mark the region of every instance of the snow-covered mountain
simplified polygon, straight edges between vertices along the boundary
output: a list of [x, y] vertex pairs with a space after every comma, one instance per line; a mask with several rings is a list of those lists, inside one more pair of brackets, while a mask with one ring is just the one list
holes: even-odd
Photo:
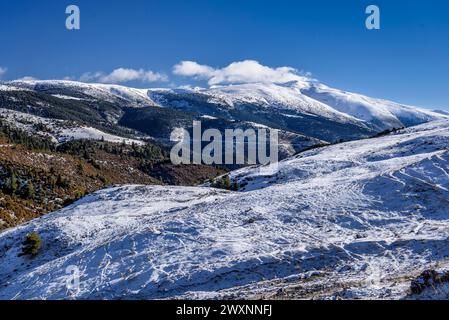
[[[330, 142], [341, 140], [350, 140], [372, 136], [385, 130], [410, 126], [449, 117], [444, 113], [427, 110], [330, 88], [316, 81], [305, 79], [281, 84], [275, 83], [253, 83], [219, 86], [207, 88], [161, 89], [136, 89], [115, 85], [89, 84], [70, 81], [16, 81], [5, 83], [3, 91], [21, 88], [41, 93], [45, 93], [61, 99], [106, 101], [122, 108], [111, 116], [114, 121], [119, 121], [128, 107], [147, 110], [167, 119], [167, 113], [171, 110], [178, 112], [169, 116], [173, 118], [189, 118], [192, 114], [219, 118], [234, 121], [252, 122]], [[137, 113], [146, 111], [132, 111]]]
[[[315, 81], [309, 81], [295, 81], [283, 84], [263, 83], [217, 86], [207, 89], [200, 88], [176, 90], [157, 89], [149, 90], [149, 95], [153, 101], [162, 106], [191, 111], [200, 110], [205, 113], [239, 119], [251, 117], [262, 123], [280, 127], [293, 131], [298, 131], [314, 137], [332, 142], [335, 137], [332, 132], [344, 131], [344, 127], [348, 132], [341, 134], [348, 139], [356, 137], [368, 136], [375, 132], [415, 125], [447, 117], [447, 115], [428, 110], [405, 105], [330, 88]], [[321, 133], [320, 128], [326, 129]]]
[[[308, 298], [344, 297], [396, 298], [407, 297], [411, 279], [430, 267], [447, 266], [449, 214], [449, 120], [441, 120], [381, 137], [338, 144], [308, 151], [281, 162], [276, 172], [248, 167], [232, 173], [231, 178], [239, 183], [241, 192], [230, 192], [204, 187], [162, 187], [126, 186], [110, 188], [88, 196], [69, 207], [0, 234], [0, 299], [61, 299], [65, 298], [142, 299], [180, 297], [189, 298], [267, 298], [271, 297]], [[36, 258], [18, 257], [26, 235], [34, 231], [42, 237], [43, 246]], [[78, 291], [69, 291], [66, 286], [74, 266], [80, 270], [80, 286]]]
[[415, 125], [431, 121], [440, 118], [438, 112], [427, 110], [380, 99], [375, 99], [358, 94], [346, 92], [341, 90], [331, 88], [322, 84], [312, 83], [302, 91], [305, 95], [332, 107], [332, 108], [341, 112], [352, 116], [360, 120], [365, 121], [370, 123], [379, 129], [389, 129]]
[[[30, 133], [50, 136], [59, 143], [72, 139], [98, 139], [102, 137], [108, 141], [130, 141], [146, 139], [154, 140], [165, 145], [171, 146], [170, 136], [172, 131], [181, 128], [191, 130], [194, 120], [202, 121], [204, 129], [211, 128], [222, 130], [235, 128], [244, 129], [256, 129], [262, 127], [271, 128], [254, 121], [249, 117], [245, 120], [212, 117], [198, 109], [191, 112], [158, 106], [148, 95], [148, 90], [130, 88], [114, 85], [89, 84], [67, 81], [12, 81], [0, 87], [0, 116], [4, 116], [11, 125], [18, 126]], [[280, 131], [280, 157], [284, 158], [315, 145], [326, 143], [318, 139], [277, 127]]]

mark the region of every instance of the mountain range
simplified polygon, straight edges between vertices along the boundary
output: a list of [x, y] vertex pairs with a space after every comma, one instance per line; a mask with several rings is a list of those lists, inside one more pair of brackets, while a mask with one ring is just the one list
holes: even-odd
[[[69, 81], [16, 81], [4, 83], [0, 90], [0, 108], [6, 108], [41, 116], [75, 121], [112, 133], [116, 130], [131, 133], [130, 129], [155, 139], [167, 142], [170, 132], [178, 127], [191, 128], [193, 120], [203, 120], [205, 128], [218, 128], [231, 127], [254, 128], [254, 124], [282, 130], [287, 137], [283, 140], [290, 141], [298, 138], [302, 140], [310, 138], [312, 143], [319, 143], [316, 139], [330, 143], [341, 140], [350, 140], [369, 137], [383, 131], [415, 125], [439, 119], [448, 118], [446, 114], [333, 89], [312, 80], [300, 80], [282, 84], [266, 83], [257, 83], [217, 86], [206, 89], [199, 88], [177, 89], [137, 89], [114, 85], [89, 84]], [[303, 147], [300, 143], [292, 143], [291, 149], [298, 153]]]

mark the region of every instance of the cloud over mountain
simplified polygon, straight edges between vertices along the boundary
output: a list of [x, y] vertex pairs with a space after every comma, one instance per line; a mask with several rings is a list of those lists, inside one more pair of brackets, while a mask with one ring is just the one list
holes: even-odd
[[167, 76], [163, 74], [151, 71], [151, 70], [123, 68], [119, 68], [114, 70], [108, 74], [103, 72], [85, 73], [79, 79], [84, 82], [97, 82], [114, 84], [115, 83], [123, 83], [132, 81], [151, 82], [156, 82], [160, 81], [164, 82], [168, 80]]
[[173, 67], [173, 73], [179, 76], [192, 77], [201, 80], [207, 80], [209, 85], [214, 85], [240, 83], [283, 83], [298, 80], [303, 80], [306, 78], [297, 69], [290, 67], [283, 67], [273, 68], [265, 66], [254, 60], [243, 60], [245, 61], [234, 62], [223, 68], [214, 68], [210, 66], [198, 64], [197, 62], [191, 61], [183, 61]]

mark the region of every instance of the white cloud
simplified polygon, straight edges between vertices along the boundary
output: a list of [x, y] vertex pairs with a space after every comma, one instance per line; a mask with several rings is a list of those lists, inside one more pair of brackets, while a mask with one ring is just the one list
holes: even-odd
[[241, 83], [253, 83], [257, 82], [270, 83], [283, 83], [298, 80], [300, 81], [305, 79], [305, 76], [301, 75], [295, 68], [287, 67], [272, 68], [267, 66], [262, 65], [258, 62], [253, 60], [246, 60], [238, 62], [234, 62], [224, 68], [218, 69], [205, 65], [201, 65], [192, 61], [183, 61], [173, 67], [173, 73], [177, 75], [191, 77], [198, 79], [207, 80], [209, 85]]
[[150, 70], [138, 69], [139, 70], [123, 68], [118, 68], [107, 74], [103, 72], [87, 73], [83, 74], [80, 78], [80, 81], [87, 82], [115, 83], [120, 83], [133, 81], [150, 82], [162, 81], [163, 82], [168, 81], [167, 76], [163, 74], [154, 72]]
[[0, 67], [0, 77], [1, 77], [7, 72], [7, 68], [3, 67]]
[[33, 81], [38, 80], [37, 78], [30, 76], [27, 76], [17, 79], [19, 81]]
[[174, 74], [184, 76], [193, 77], [197, 77], [203, 79], [207, 79], [213, 77], [214, 74], [217, 70], [209, 66], [203, 65], [201, 65], [195, 62], [191, 61], [182, 61], [182, 62], [174, 66], [173, 69]]

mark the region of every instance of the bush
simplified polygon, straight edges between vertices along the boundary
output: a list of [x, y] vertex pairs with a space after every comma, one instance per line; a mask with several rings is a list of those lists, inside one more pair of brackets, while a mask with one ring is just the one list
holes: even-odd
[[111, 184], [110, 180], [108, 178], [101, 175], [99, 175], [97, 176], [99, 180], [103, 183], [103, 185], [107, 186]]
[[34, 256], [33, 257], [37, 255], [42, 245], [42, 241], [38, 233], [37, 232], [33, 232], [29, 234], [28, 234], [25, 240], [22, 245], [22, 252], [20, 256], [26, 255], [30, 256]]
[[227, 175], [226, 175], [211, 184], [212, 187], [221, 189], [228, 190], [238, 191], [239, 187], [237, 182], [234, 182], [232, 185], [231, 182], [230, 177]]
[[80, 199], [85, 196], [86, 192], [85, 190], [76, 190], [75, 194], [74, 195], [74, 199], [75, 201]]
[[231, 188], [231, 183], [230, 179], [228, 175], [224, 176], [221, 182], [221, 185], [222, 189], [230, 190]]

